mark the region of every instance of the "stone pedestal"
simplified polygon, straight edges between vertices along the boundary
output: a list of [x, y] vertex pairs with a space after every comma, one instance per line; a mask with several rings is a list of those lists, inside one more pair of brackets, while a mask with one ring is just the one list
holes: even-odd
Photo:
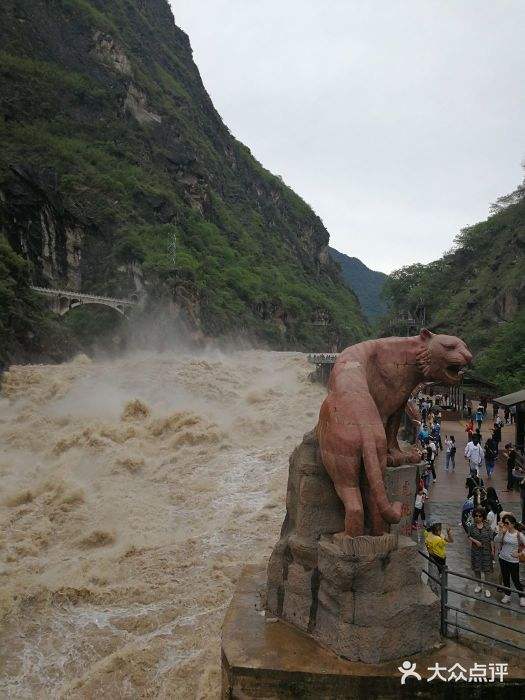
[[[522, 658], [510, 657], [507, 652], [475, 643], [472, 649], [449, 639], [424, 654], [409, 658], [416, 664], [422, 681], [409, 679], [406, 685], [401, 685], [400, 665], [407, 657], [380, 664], [368, 664], [345, 660], [328, 650], [310, 635], [289, 624], [264, 614], [264, 593], [266, 586], [266, 574], [264, 565], [247, 565], [241, 576], [226, 615], [222, 632], [221, 658], [222, 662], [222, 700], [320, 700], [360, 700], [374, 698], [385, 700], [447, 700], [453, 696], [456, 700], [491, 699], [512, 700], [522, 696], [525, 689], [525, 671]], [[443, 682], [437, 679], [426, 682], [433, 674], [432, 668], [436, 665], [446, 668], [459, 664], [467, 670], [477, 663], [485, 664], [507, 662], [509, 673], [504, 683]]]
[[344, 508], [322, 463], [314, 432], [307, 434], [291, 456], [286, 505], [287, 511], [280, 538], [271, 556], [268, 567], [267, 610], [272, 614], [296, 626], [339, 655], [352, 660], [377, 663], [429, 649], [439, 641], [439, 600], [421, 581], [422, 560], [413, 541], [401, 533], [409, 531], [419, 465], [407, 465], [389, 470], [386, 480], [389, 497], [403, 500], [404, 520], [389, 533], [380, 537], [367, 536], [352, 538], [339, 534], [344, 528]]

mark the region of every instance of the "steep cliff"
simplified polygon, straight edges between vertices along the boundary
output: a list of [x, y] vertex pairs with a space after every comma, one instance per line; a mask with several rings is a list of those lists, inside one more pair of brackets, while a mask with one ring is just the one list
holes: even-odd
[[344, 280], [351, 289], [356, 293], [364, 313], [369, 321], [374, 321], [386, 312], [386, 303], [381, 295], [384, 284], [387, 278], [386, 274], [381, 272], [372, 270], [365, 265], [362, 261], [357, 258], [348, 256], [331, 247], [328, 248], [331, 257], [341, 266], [342, 275]]
[[186, 34], [175, 25], [167, 0], [58, 0], [52, 3], [42, 0], [5, 0], [0, 7], [0, 210], [0, 227], [14, 252], [31, 263], [29, 278], [35, 284], [120, 296], [139, 292], [146, 300], [146, 309], [161, 308], [165, 319], [183, 318], [203, 335], [243, 335], [264, 340], [277, 347], [328, 349], [363, 337], [367, 327], [354, 294], [346, 288], [327, 252], [328, 233], [315, 213], [279, 179], [264, 169], [224, 126], [202, 84]]
[[502, 199], [497, 211], [485, 221], [463, 230], [457, 238], [454, 249], [439, 259], [427, 265], [416, 264], [402, 268], [391, 275], [384, 286], [392, 319], [401, 311], [415, 311], [417, 307], [424, 306], [429, 327], [439, 332], [451, 332], [466, 339], [476, 353], [475, 364], [478, 371], [498, 384], [502, 393], [524, 387], [525, 381], [525, 190], [521, 185], [514, 194]]

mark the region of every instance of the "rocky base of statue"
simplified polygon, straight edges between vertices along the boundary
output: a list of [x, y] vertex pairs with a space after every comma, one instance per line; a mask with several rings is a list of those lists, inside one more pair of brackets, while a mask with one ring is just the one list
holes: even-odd
[[[344, 509], [322, 464], [314, 432], [307, 434], [291, 456], [287, 496], [287, 511], [280, 539], [273, 551], [268, 565], [267, 612], [300, 628], [337, 654], [351, 660], [369, 663], [378, 663], [428, 650], [439, 642], [439, 600], [421, 581], [422, 558], [418, 555], [416, 543], [398, 531], [375, 537], [367, 535], [351, 538], [341, 533], [344, 528]], [[389, 471], [401, 473], [401, 480], [391, 473], [385, 481], [401, 495], [412, 507], [417, 476], [418, 465], [406, 465]]]

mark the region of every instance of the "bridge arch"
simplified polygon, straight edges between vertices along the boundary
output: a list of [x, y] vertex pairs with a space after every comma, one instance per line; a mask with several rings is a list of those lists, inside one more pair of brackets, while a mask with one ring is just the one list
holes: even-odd
[[101, 300], [91, 300], [73, 299], [68, 301], [68, 306], [64, 310], [60, 312], [60, 315], [64, 315], [73, 310], [79, 308], [83, 306], [102, 306], [113, 309], [123, 316], [127, 318], [127, 316], [122, 305]]
[[86, 305], [96, 305], [105, 306], [113, 309], [123, 316], [127, 318], [126, 310], [130, 307], [138, 304], [138, 295], [134, 294], [128, 299], [119, 299], [89, 294], [66, 290], [59, 290], [37, 287], [32, 287], [33, 290], [47, 297], [51, 302], [51, 306], [54, 312], [62, 316], [74, 309]]

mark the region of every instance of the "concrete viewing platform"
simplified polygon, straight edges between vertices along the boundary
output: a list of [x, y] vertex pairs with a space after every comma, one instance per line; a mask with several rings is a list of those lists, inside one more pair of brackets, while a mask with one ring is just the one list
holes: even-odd
[[[296, 698], [332, 700], [371, 698], [449, 698], [497, 698], [513, 700], [525, 693], [525, 662], [522, 658], [499, 649], [488, 649], [480, 644], [464, 645], [448, 639], [429, 652], [409, 657], [422, 680], [410, 679], [402, 686], [399, 667], [405, 658], [378, 665], [347, 661], [324, 648], [311, 637], [295, 627], [275, 618], [268, 618], [264, 609], [266, 584], [266, 566], [253, 564], [245, 567], [225, 618], [222, 634], [222, 698], [240, 699], [261, 698], [278, 700]], [[477, 682], [466, 680], [476, 663], [487, 671], [486, 678]], [[431, 679], [437, 663], [447, 681]], [[507, 673], [500, 679], [497, 674], [498, 664], [507, 664]], [[460, 677], [462, 668], [466, 679], [455, 680], [449, 677], [453, 672]]]

